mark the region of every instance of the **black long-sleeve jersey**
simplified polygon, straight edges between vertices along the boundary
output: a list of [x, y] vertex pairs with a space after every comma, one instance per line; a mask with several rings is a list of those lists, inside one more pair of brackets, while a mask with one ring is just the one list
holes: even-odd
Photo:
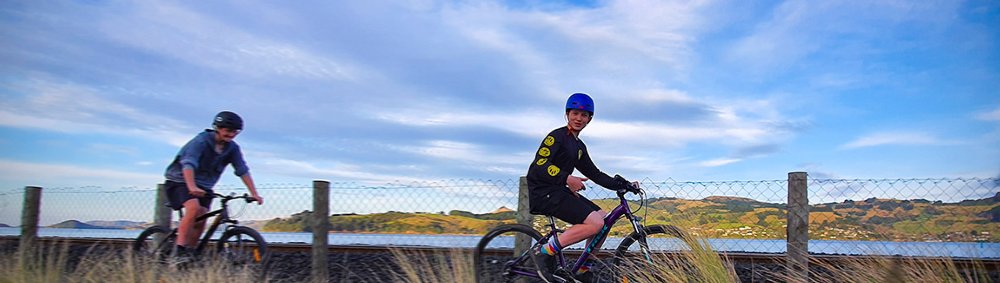
[[573, 173], [574, 169], [579, 170], [582, 174], [602, 187], [611, 188], [616, 184], [613, 178], [597, 168], [590, 157], [585, 144], [569, 132], [566, 126], [554, 130], [547, 135], [542, 142], [528, 171], [526, 178], [530, 193], [529, 198], [533, 210], [547, 200], [551, 192], [555, 190], [566, 190], [568, 176]]

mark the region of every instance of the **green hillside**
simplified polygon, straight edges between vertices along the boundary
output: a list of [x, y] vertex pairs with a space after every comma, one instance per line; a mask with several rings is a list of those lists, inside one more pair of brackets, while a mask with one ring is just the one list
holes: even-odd
[[[971, 242], [976, 241], [1000, 242], [1000, 193], [993, 197], [952, 203], [932, 202], [925, 200], [868, 199], [861, 201], [848, 200], [843, 202], [812, 205], [810, 211], [810, 239], [844, 240], [945, 241]], [[699, 200], [668, 198], [648, 199], [645, 207], [637, 213], [647, 225], [664, 224], [679, 226], [700, 237], [715, 238], [784, 239], [787, 213], [783, 204], [765, 203], [746, 198], [714, 196]], [[367, 233], [482, 234], [501, 223], [514, 223], [515, 213], [504, 208], [494, 213], [477, 214], [465, 211], [454, 210], [447, 213], [416, 213], [392, 212], [369, 214], [346, 214], [330, 216], [331, 232]], [[268, 221], [263, 227], [263, 231], [308, 231], [307, 218], [312, 212], [304, 211], [286, 218], [278, 218]], [[612, 230], [613, 235], [620, 236], [630, 232], [632, 227], [623, 219]], [[593, 201], [609, 212], [618, 203], [618, 199], [601, 199]], [[547, 220], [536, 215], [534, 225], [540, 230]], [[632, 203], [633, 209], [638, 208], [639, 203]]]

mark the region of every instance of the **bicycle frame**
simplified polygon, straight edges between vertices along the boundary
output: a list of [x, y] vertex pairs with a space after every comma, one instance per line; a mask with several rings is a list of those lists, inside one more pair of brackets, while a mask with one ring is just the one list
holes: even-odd
[[[625, 197], [626, 191], [617, 192], [620, 202], [604, 219], [604, 224], [600, 231], [590, 239], [589, 243], [569, 272], [573, 274], [580, 270], [592, 253], [595, 253], [598, 245], [602, 244], [610, 232], [611, 228], [622, 216], [628, 218], [636, 233], [640, 234], [644, 232], [643, 226], [640, 219], [634, 215]], [[551, 229], [543, 239], [554, 237], [558, 240], [557, 233], [563, 230], [556, 229], [554, 222], [550, 224]], [[565, 266], [566, 260], [561, 252], [558, 261], [560, 266]], [[647, 258], [649, 258], [649, 251], [644, 245], [640, 245], [642, 251]]]
[[[221, 207], [218, 209], [196, 217], [195, 222], [205, 221], [209, 218], [218, 215], [213, 221], [203, 236], [199, 241], [195, 250], [199, 255], [211, 240], [211, 238], [221, 224], [238, 224], [238, 221], [230, 218], [229, 215], [227, 202], [235, 198], [226, 197], [218, 194], [214, 195], [223, 199], [221, 202]], [[183, 215], [181, 212], [181, 216], [183, 219]]]

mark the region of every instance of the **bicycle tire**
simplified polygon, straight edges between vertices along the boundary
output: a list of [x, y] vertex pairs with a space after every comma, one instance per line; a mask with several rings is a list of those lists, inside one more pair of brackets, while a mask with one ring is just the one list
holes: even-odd
[[[675, 238], [677, 242], [683, 244], [682, 249], [690, 249], [687, 245], [685, 233], [677, 227], [668, 225], [655, 225], [644, 227], [643, 235], [636, 232], [631, 233], [628, 237], [624, 238], [616, 249], [613, 264], [616, 270], [610, 270], [609, 273], [602, 274], [602, 277], [611, 277], [613, 281], [620, 282], [625, 275], [621, 272], [623, 268], [644, 269], [648, 271], [648, 267], [666, 266], [659, 261], [666, 260], [666, 256], [654, 256], [650, 257], [630, 255], [629, 251], [637, 242], [640, 249], [644, 248], [649, 250], [649, 244], [647, 240], [650, 236], [671, 238]], [[609, 281], [601, 280], [598, 282], [611, 282]], [[655, 274], [651, 277], [656, 278]]]
[[[505, 224], [492, 229], [481, 238], [474, 251], [474, 265], [475, 279], [477, 283], [498, 282], [512, 282], [519, 277], [518, 272], [524, 272], [535, 273], [535, 268], [528, 252], [542, 239], [542, 235], [534, 229], [526, 225], [518, 224]], [[516, 254], [513, 248], [513, 244], [517, 235], [524, 235], [530, 239], [526, 250]], [[526, 277], [520, 277], [527, 280], [517, 282], [541, 282], [541, 279]], [[510, 256], [499, 255], [510, 248]]]
[[143, 257], [150, 257], [154, 260], [160, 261], [165, 259], [171, 255], [176, 244], [176, 239], [177, 235], [174, 230], [163, 226], [151, 226], [143, 231], [135, 240], [132, 245], [132, 249], [135, 255]]
[[260, 234], [255, 230], [251, 228], [242, 226], [234, 226], [224, 232], [217, 242], [216, 249], [217, 255], [235, 265], [242, 265], [254, 272], [262, 279], [266, 274], [271, 255], [266, 242]]

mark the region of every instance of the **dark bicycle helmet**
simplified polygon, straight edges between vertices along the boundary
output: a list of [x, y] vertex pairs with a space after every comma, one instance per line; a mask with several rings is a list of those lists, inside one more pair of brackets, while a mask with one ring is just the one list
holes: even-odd
[[219, 128], [225, 128], [235, 130], [242, 130], [243, 126], [243, 121], [241, 117], [235, 113], [228, 111], [222, 111], [217, 114], [214, 119], [213, 125]]
[[566, 110], [575, 109], [583, 110], [589, 112], [592, 117], [594, 114], [594, 102], [592, 98], [588, 95], [584, 93], [573, 93], [568, 99], [566, 105]]

